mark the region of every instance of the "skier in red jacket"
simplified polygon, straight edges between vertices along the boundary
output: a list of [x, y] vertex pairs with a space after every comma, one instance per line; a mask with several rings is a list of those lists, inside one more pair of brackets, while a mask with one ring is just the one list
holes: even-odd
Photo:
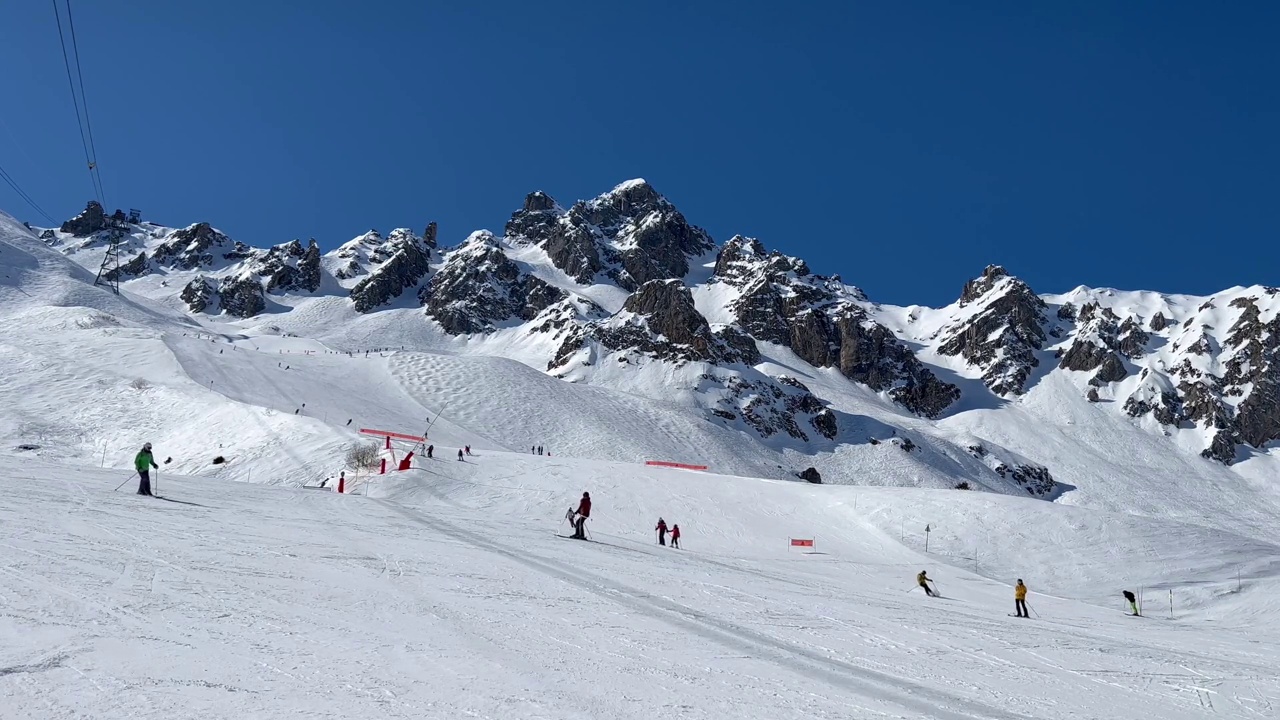
[[591, 499], [588, 492], [584, 492], [577, 509], [574, 524], [575, 532], [571, 537], [575, 539], [586, 539], [585, 534], [585, 522], [590, 517], [591, 503]]
[[672, 525], [671, 536], [671, 547], [675, 549], [679, 549], [680, 530], [678, 524]]
[[668, 527], [664, 519], [660, 517], [655, 529], [658, 534], [658, 542], [660, 546], [665, 546], [666, 542], [666, 536], [668, 531]]

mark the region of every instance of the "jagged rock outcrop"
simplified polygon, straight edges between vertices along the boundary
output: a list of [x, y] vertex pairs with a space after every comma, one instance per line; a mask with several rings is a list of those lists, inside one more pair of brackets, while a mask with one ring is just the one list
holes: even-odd
[[241, 318], [249, 318], [260, 314], [266, 307], [264, 292], [261, 283], [254, 277], [224, 278], [218, 288], [218, 295], [220, 304], [223, 310], [229, 314]]
[[1118, 316], [1109, 308], [1101, 307], [1094, 302], [1081, 307], [1077, 317], [1077, 327], [1072, 344], [1061, 358], [1059, 365], [1061, 369], [1084, 372], [1097, 370], [1089, 381], [1091, 385], [1097, 386], [1122, 380], [1130, 374], [1121, 356], [1136, 358], [1143, 354], [1149, 336], [1130, 318], [1121, 323]]
[[63, 223], [60, 227], [60, 232], [69, 233], [77, 237], [86, 237], [92, 234], [110, 228], [110, 221], [101, 204], [94, 200], [87, 202], [86, 209], [74, 218]]
[[273, 247], [265, 251], [254, 251], [245, 259], [243, 273], [267, 278], [266, 287], [267, 292], [303, 291], [314, 292], [319, 288], [321, 279], [321, 255], [317, 244], [313, 238], [305, 250], [298, 240]]
[[811, 466], [795, 474], [798, 478], [814, 484], [822, 484], [822, 477], [819, 471], [815, 468]]
[[149, 266], [147, 256], [145, 252], [141, 252], [131, 260], [123, 264], [104, 273], [103, 277], [109, 281], [117, 281], [137, 277], [146, 274], [149, 270]]
[[203, 276], [198, 276], [189, 282], [180, 293], [180, 297], [186, 304], [189, 310], [194, 313], [204, 313], [213, 309], [213, 306], [217, 299], [217, 291], [211, 282]]
[[[430, 271], [430, 249], [425, 246], [422, 240], [407, 229], [398, 229], [391, 232], [384, 243], [380, 241], [374, 244], [368, 233], [359, 240], [371, 246], [367, 256], [373, 267], [365, 271], [369, 274], [349, 291], [356, 310], [361, 313], [367, 313], [385, 305], [399, 297], [408, 289], [417, 286]], [[359, 263], [358, 259], [353, 256], [346, 259]]]
[[682, 214], [645, 181], [635, 180], [623, 184], [593, 200], [576, 203], [567, 211], [562, 211], [552, 198], [540, 192], [527, 195], [523, 208], [512, 216], [505, 229], [506, 236], [514, 242], [541, 245], [555, 265], [579, 283], [591, 284], [600, 272], [625, 289], [633, 291], [651, 280], [683, 278], [689, 271], [689, 259], [708, 253], [715, 245], [706, 231], [689, 224]]
[[722, 395], [711, 414], [730, 421], [740, 418], [743, 423], [764, 438], [782, 434], [803, 442], [809, 442], [811, 438], [802, 423], [827, 440], [834, 440], [838, 434], [838, 420], [826, 404], [798, 382], [789, 382], [787, 378], [759, 377], [755, 380], [739, 375], [706, 374], [701, 377], [705, 386], [699, 389], [718, 392]]
[[1150, 319], [1148, 327], [1154, 332], [1159, 332], [1170, 326], [1170, 320], [1162, 312], [1158, 312]]
[[230, 261], [237, 261], [247, 258], [253, 249], [232, 240], [206, 223], [202, 222], [175, 231], [161, 244], [155, 249], [152, 255], [154, 262], [162, 266], [180, 270], [193, 270], [212, 266], [217, 256]]
[[740, 326], [757, 339], [786, 346], [815, 367], [837, 367], [844, 376], [878, 391], [886, 392], [892, 399], [918, 414], [935, 418], [960, 396], [957, 387], [938, 380], [890, 330], [872, 319], [858, 303], [867, 300], [861, 292], [842, 283], [839, 277], [814, 276], [803, 261], [774, 252], [768, 254], [759, 240], [737, 236], [726, 243], [718, 255], [714, 279], [740, 288], [740, 295], [731, 305]]
[[496, 328], [496, 324], [512, 318], [528, 321], [537, 317], [540, 312], [568, 298], [568, 294], [525, 272], [504, 253], [495, 237], [488, 233], [476, 233], [451, 255], [446, 263], [420, 291], [419, 298], [425, 307], [427, 315], [436, 320], [446, 332], [456, 335], [490, 332]]
[[960, 299], [960, 308], [975, 306], [979, 309], [965, 322], [944, 331], [946, 338], [938, 348], [938, 352], [945, 355], [962, 357], [982, 370], [984, 383], [997, 395], [1022, 394], [1032, 371], [1039, 364], [1035, 354], [1045, 343], [1046, 304], [1022, 281], [1008, 274], [1002, 266], [989, 265], [981, 276], [966, 283]]
[[760, 359], [753, 340], [736, 328], [729, 326], [715, 330], [697, 310], [690, 292], [679, 280], [655, 280], [644, 284], [626, 300], [622, 312], [613, 317], [586, 325], [568, 336], [551, 362], [548, 368], [562, 367], [589, 342], [597, 342], [608, 352], [635, 352], [654, 358], [676, 363], [700, 362], [753, 365]]

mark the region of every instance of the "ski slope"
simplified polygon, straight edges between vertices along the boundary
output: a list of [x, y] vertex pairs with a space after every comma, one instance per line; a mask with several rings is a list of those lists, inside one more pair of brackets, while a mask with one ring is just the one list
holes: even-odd
[[[903, 543], [883, 526], [895, 513], [913, 513], [921, 491], [819, 487], [518, 454], [484, 453], [463, 463], [444, 458], [384, 481], [369, 497], [160, 474], [159, 488], [169, 501], [111, 492], [123, 474], [28, 461], [20, 478], [6, 474], [0, 508], [6, 529], [0, 624], [0, 700], [6, 717], [338, 717], [645, 718], [654, 716], [763, 718], [865, 717], [936, 718], [1271, 717], [1280, 700], [1274, 669], [1280, 657], [1274, 625], [1183, 610], [1172, 622], [1155, 602], [1144, 618], [1125, 617], [1116, 601], [1101, 606], [1042, 593], [1038, 569], [1054, 562], [1057, 533], [1070, 534], [1070, 513], [1038, 544], [1018, 549], [1037, 619], [1009, 619], [1012, 579], [994, 581]], [[564, 509], [585, 485], [594, 489], [593, 544], [555, 537]], [[981, 522], [988, 510], [981, 503], [951, 502], [930, 505], [942, 527]], [[685, 550], [656, 547], [646, 531], [659, 513], [683, 527]], [[785, 537], [807, 531], [817, 534], [819, 556], [786, 551]], [[944, 597], [930, 600], [911, 587], [920, 568], [937, 578]], [[961, 498], [1009, 504], [1008, 513], [1051, 504], [969, 493]], [[1249, 580], [1246, 594], [1274, 591]], [[1089, 565], [1106, 561], [1106, 548], [1097, 548]]]
[[[0, 454], [10, 471], [0, 477], [0, 609], [0, 717], [270, 718], [281, 717], [699, 718], [944, 718], [1275, 717], [1279, 711], [1280, 509], [1271, 464], [1246, 462], [1246, 475], [1161, 453], [1159, 441], [1081, 401], [1078, 389], [1042, 383], [1014, 408], [973, 408], [935, 423], [903, 415], [827, 371], [806, 369], [782, 348], [766, 348], [765, 362], [814, 386], [867, 437], [910, 431], [920, 448], [908, 453], [889, 442], [831, 447], [827, 485], [758, 478], [810, 458], [707, 422], [689, 406], [650, 387], [660, 367], [635, 374], [631, 390], [564, 382], [486, 347], [350, 352], [341, 331], [297, 337], [303, 326], [196, 321], [151, 299], [94, 288], [91, 275], [0, 215]], [[991, 471], [957, 449], [978, 441], [1052, 461], [1056, 475], [1075, 484], [1056, 502], [946, 488]], [[438, 456], [405, 473], [361, 477], [343, 462], [361, 427], [429, 434]], [[133, 455], [145, 440], [155, 444], [163, 499], [138, 498], [128, 474]], [[565, 511], [587, 489], [594, 495], [593, 544], [562, 539]], [[682, 527], [684, 550], [658, 548], [650, 531], [659, 516]], [[1026, 579], [1036, 619], [1008, 618], [1015, 579]], [[646, 468], [646, 458], [705, 462], [720, 474]], [[354, 496], [305, 488], [346, 468]], [[396, 347], [390, 328], [354, 325], [370, 347]], [[922, 568], [937, 579], [945, 598], [925, 599], [912, 582]], [[1124, 615], [1121, 589], [1141, 591], [1147, 618]], [[791, 537], [816, 539], [814, 554], [788, 549]], [[318, 328], [328, 316], [318, 300], [303, 310]], [[535, 443], [551, 449], [552, 457], [527, 454]], [[475, 452], [464, 463], [453, 458], [464, 444]]]

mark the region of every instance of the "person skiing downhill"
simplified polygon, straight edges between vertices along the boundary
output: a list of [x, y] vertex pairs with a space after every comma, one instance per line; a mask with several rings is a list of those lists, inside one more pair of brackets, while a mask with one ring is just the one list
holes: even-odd
[[926, 593], [929, 597], [933, 597], [937, 594], [929, 587], [928, 583], [932, 581], [927, 576], [926, 571], [922, 570], [917, 576], [917, 581], [920, 587], [923, 588]]
[[1028, 618], [1026, 600], [1027, 589], [1022, 579], [1018, 579], [1015, 589], [1015, 606], [1017, 617]]
[[459, 461], [464, 461], [464, 454], [462, 449], [458, 449], [457, 460]]
[[671, 540], [670, 547], [674, 549], [680, 549], [679, 540], [681, 533], [678, 524], [673, 524], [671, 532]]
[[664, 519], [660, 517], [655, 528], [658, 534], [658, 542], [660, 546], [665, 546], [668, 529]]
[[591, 503], [591, 499], [588, 492], [584, 492], [581, 499], [575, 514], [574, 524], [575, 532], [571, 537], [574, 539], [586, 539], [585, 534], [585, 522], [590, 517]]
[[433, 459], [434, 445], [429, 445], [426, 450], [427, 455], [428, 459]]
[[1127, 602], [1129, 602], [1132, 609], [1132, 615], [1137, 616], [1141, 616], [1136, 602], [1136, 596], [1130, 591], [1126, 590], [1121, 592]]
[[158, 470], [158, 466], [155, 462], [152, 452], [152, 447], [151, 443], [147, 442], [139, 453], [135, 456], [135, 468], [140, 477], [140, 482], [137, 494], [148, 496], [152, 496], [149, 474], [149, 470], [153, 468]]

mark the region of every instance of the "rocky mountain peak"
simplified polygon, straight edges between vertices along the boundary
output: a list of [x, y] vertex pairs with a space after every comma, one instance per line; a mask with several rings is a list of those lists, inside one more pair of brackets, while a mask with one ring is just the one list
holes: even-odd
[[683, 278], [689, 271], [689, 260], [709, 252], [715, 245], [705, 231], [689, 224], [681, 213], [645, 181], [629, 181], [592, 200], [578, 202], [566, 211], [545, 194], [535, 193], [526, 198], [524, 207], [513, 215], [504, 232], [513, 245], [531, 244], [541, 246], [553, 263], [580, 284], [593, 284], [602, 275], [631, 292], [649, 280]]
[[991, 291], [1001, 279], [1011, 277], [1003, 266], [992, 264], [986, 267], [980, 276], [967, 282], [960, 297], [960, 306], [964, 307], [976, 301]]
[[553, 198], [547, 194], [541, 191], [534, 191], [526, 196], [523, 207], [523, 212], [529, 213], [533, 213], [553, 210], [557, 208], [557, 204]]
[[982, 370], [984, 382], [997, 395], [1021, 394], [1032, 371], [1039, 363], [1035, 353], [1043, 347], [1047, 337], [1045, 328], [1047, 305], [1023, 282], [1010, 274], [1001, 266], [989, 265], [981, 276], [966, 283], [958, 306], [974, 310], [968, 317], [942, 330], [944, 340], [938, 348], [939, 354], [962, 357]]
[[77, 237], [86, 237], [96, 232], [107, 229], [110, 224], [106, 213], [102, 205], [95, 200], [90, 200], [84, 210], [74, 218], [68, 220], [61, 225], [60, 232], [69, 233]]
[[448, 256], [445, 263], [420, 291], [418, 296], [428, 316], [436, 320], [447, 333], [457, 335], [493, 332], [501, 322], [514, 318], [524, 321], [532, 321], [545, 309], [568, 298], [567, 293], [532, 275], [507, 256], [499, 239], [484, 230], [473, 234]]
[[[344, 250], [348, 252], [349, 263], [338, 271], [351, 270], [353, 266], [368, 275], [352, 288], [350, 295], [358, 312], [366, 313], [384, 305], [403, 294], [407, 289], [417, 286], [430, 271], [431, 250], [422, 239], [406, 228], [399, 228], [392, 231], [384, 241], [375, 230], [344, 245], [337, 255], [342, 258]], [[360, 267], [358, 249], [365, 250], [369, 268]]]
[[245, 245], [235, 242], [206, 222], [200, 222], [175, 231], [153, 251], [153, 259], [160, 265], [183, 270], [211, 267], [217, 260], [236, 261], [246, 258], [252, 249]]

